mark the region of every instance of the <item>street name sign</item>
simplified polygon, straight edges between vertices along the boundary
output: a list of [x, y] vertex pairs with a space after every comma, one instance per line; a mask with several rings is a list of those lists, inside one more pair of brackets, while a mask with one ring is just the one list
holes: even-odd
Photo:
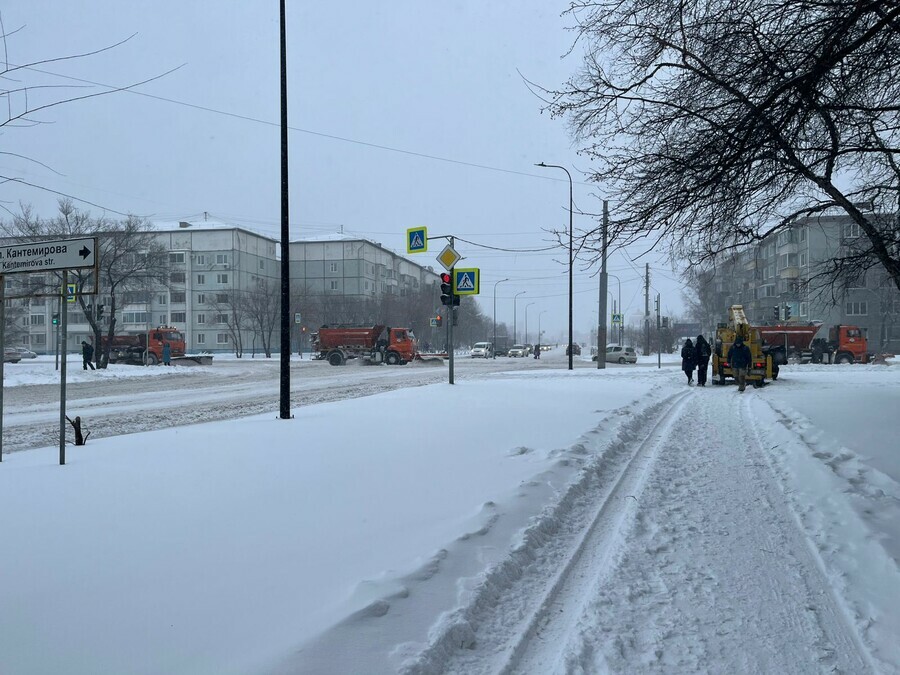
[[96, 238], [90, 238], [52, 241], [37, 241], [31, 243], [0, 247], [0, 274], [74, 269], [95, 267], [98, 260]]

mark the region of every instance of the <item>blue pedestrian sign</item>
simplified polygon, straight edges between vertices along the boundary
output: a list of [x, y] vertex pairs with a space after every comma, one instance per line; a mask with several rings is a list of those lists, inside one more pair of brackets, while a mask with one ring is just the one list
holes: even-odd
[[416, 253], [427, 252], [427, 228], [425, 227], [407, 228], [407, 253]]
[[475, 295], [479, 294], [480, 271], [478, 268], [460, 269], [454, 268], [454, 285], [453, 292], [457, 295]]

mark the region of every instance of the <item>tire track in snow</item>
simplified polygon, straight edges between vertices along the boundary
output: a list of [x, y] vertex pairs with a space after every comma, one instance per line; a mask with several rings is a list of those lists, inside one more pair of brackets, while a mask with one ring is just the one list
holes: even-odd
[[872, 661], [834, 595], [765, 459], [747, 403], [754, 393], [738, 394], [723, 390], [697, 391], [685, 408], [685, 421], [652, 470], [635, 523], [618, 554], [614, 573], [595, 586], [593, 597], [581, 608], [567, 609], [579, 613], [566, 645], [556, 645], [555, 661], [544, 663], [540, 673], [622, 672], [627, 673], [719, 672], [762, 673], [873, 673]]
[[505, 561], [488, 572], [468, 605], [455, 617], [444, 622], [428, 648], [402, 670], [407, 674], [448, 673], [546, 672], [542, 664], [546, 655], [537, 645], [544, 644], [558, 650], [559, 642], [570, 630], [571, 608], [583, 601], [584, 594], [595, 582], [597, 572], [607, 567], [618, 533], [624, 521], [633, 514], [648, 470], [676, 420], [690, 393], [686, 392], [670, 397], [633, 420], [616, 440], [582, 472], [580, 480], [572, 484], [556, 506], [536, 520], [526, 531], [523, 544]]

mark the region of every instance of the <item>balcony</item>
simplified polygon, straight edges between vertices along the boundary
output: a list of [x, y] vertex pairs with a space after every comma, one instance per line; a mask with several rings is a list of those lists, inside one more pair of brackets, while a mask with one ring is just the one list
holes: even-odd
[[781, 269], [778, 273], [778, 277], [781, 279], [798, 279], [800, 276], [800, 268], [797, 266], [789, 266]]

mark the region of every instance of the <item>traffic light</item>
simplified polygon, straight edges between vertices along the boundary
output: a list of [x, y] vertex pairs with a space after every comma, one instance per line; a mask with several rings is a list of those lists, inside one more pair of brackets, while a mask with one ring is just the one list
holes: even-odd
[[774, 317], [776, 321], [780, 320], [781, 318], [780, 306], [776, 305], [773, 309], [774, 309]]
[[[453, 294], [452, 299], [452, 306], [457, 308], [460, 304], [461, 296]], [[455, 322], [454, 325], [456, 325]]]
[[104, 305], [102, 304], [98, 304], [97, 306], [97, 310], [96, 317], [98, 321], [102, 318], [104, 311]]
[[52, 316], [52, 325], [59, 325], [59, 314], [55, 312]]
[[669, 326], [669, 318], [667, 317], [662, 317], [662, 328], [667, 329]]
[[454, 298], [452, 287], [452, 278], [450, 274], [445, 272], [441, 274], [441, 303], [446, 306], [450, 306], [453, 304]]
[[786, 304], [784, 308], [784, 316], [785, 320], [789, 320], [791, 317], [791, 308], [789, 304]]
[[442, 317], [439, 313], [436, 317], [436, 325], [437, 327], [441, 327], [442, 325]]

